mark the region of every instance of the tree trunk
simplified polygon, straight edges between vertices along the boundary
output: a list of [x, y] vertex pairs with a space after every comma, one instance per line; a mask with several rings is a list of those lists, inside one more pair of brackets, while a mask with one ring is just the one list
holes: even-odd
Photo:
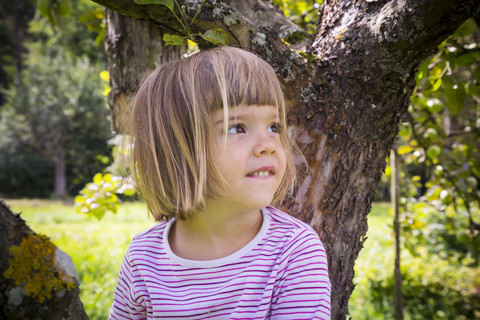
[[18, 4], [17, 1], [13, 1], [12, 4], [12, 22], [13, 36], [14, 52], [13, 57], [14, 57], [17, 74], [19, 77], [21, 74], [22, 65], [21, 48], [20, 25], [19, 20]]
[[[79, 283], [72, 260], [44, 237], [36, 234], [26, 225], [19, 215], [12, 213], [6, 204], [0, 199], [0, 256], [0, 319], [18, 320], [23, 319], [34, 319], [57, 320], [63, 319], [78, 320], [88, 320], [79, 296]], [[47, 264], [46, 260], [50, 262], [50, 269], [37, 266]], [[57, 283], [53, 288], [48, 289], [53, 282]], [[26, 273], [16, 272], [11, 273], [15, 270], [22, 270]], [[16, 247], [16, 251], [11, 249]]]
[[55, 196], [58, 198], [63, 198], [66, 194], [66, 163], [65, 154], [64, 150], [62, 146], [58, 146], [56, 152], [54, 164], [55, 166], [55, 171], [54, 180], [55, 178], [54, 188]]
[[399, 210], [399, 173], [398, 160], [396, 146], [391, 149], [390, 155], [391, 175], [391, 198], [392, 210], [394, 215], [394, 219], [393, 223], [394, 227], [394, 243], [395, 253], [394, 276], [394, 292], [395, 320], [403, 320], [403, 304], [402, 281], [402, 277], [400, 265], [400, 233]]
[[[419, 65], [436, 50], [437, 46], [467, 18], [480, 12], [480, 0], [325, 0], [320, 9], [315, 39], [302, 56], [279, 39], [280, 32], [272, 21], [278, 21], [278, 11], [264, 11], [254, 19], [256, 8], [265, 7], [266, 0], [249, 0], [250, 10], [235, 0], [228, 1], [236, 10], [224, 2], [212, 0], [195, 1], [178, 0], [193, 33], [204, 32], [209, 29], [221, 28], [226, 32], [229, 44], [255, 53], [272, 65], [284, 86], [289, 109], [288, 119], [292, 127], [292, 133], [308, 161], [308, 167], [296, 193], [283, 204], [286, 210], [314, 227], [325, 245], [329, 259], [330, 276], [332, 281], [332, 319], [345, 319], [348, 312], [348, 301], [353, 289], [354, 264], [366, 238], [367, 218], [378, 182], [385, 167], [385, 159], [395, 140], [402, 116], [406, 113]], [[168, 32], [186, 36], [185, 32], [169, 9], [163, 5], [140, 5], [131, 0], [94, 0], [106, 7], [164, 28]], [[194, 38], [203, 46], [208, 45], [202, 39]], [[199, 9], [194, 23], [190, 23]], [[180, 14], [176, 6], [176, 15]]]
[[152, 70], [157, 66], [165, 62], [181, 58], [187, 51], [187, 45], [185, 40], [184, 45], [164, 47], [162, 43], [163, 31], [158, 27], [145, 21], [138, 20], [128, 16], [123, 15], [115, 11], [106, 9], [106, 40], [105, 45], [107, 57], [111, 91], [109, 95], [109, 104], [112, 111], [112, 127], [117, 132], [121, 132], [122, 122], [122, 116], [128, 106], [129, 99], [135, 92], [146, 72]]

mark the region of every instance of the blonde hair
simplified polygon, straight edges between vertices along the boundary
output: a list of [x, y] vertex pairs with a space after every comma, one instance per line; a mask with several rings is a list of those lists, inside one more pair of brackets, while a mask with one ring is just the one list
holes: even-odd
[[[253, 54], [240, 49], [229, 47], [221, 47], [197, 53], [185, 58], [165, 64], [153, 71], [143, 83], [132, 101], [131, 113], [126, 131], [130, 136], [130, 166], [139, 193], [146, 203], [149, 211], [156, 220], [167, 220], [171, 218], [186, 219], [190, 213], [205, 208], [207, 198], [221, 197], [224, 190], [227, 186], [225, 180], [220, 176], [213, 149], [214, 131], [211, 115], [216, 110], [223, 110], [224, 118], [228, 119], [229, 108], [240, 105], [276, 106], [279, 111], [281, 125], [286, 129], [286, 115], [284, 98], [281, 86], [274, 71], [270, 65]], [[276, 193], [272, 204], [278, 204], [294, 186], [296, 174], [292, 153], [293, 144], [283, 129], [281, 140], [287, 156], [287, 165], [283, 180]]]

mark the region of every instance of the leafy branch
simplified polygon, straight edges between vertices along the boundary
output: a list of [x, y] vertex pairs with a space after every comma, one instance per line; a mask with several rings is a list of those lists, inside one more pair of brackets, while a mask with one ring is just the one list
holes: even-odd
[[[228, 45], [227, 33], [222, 28], [209, 29], [204, 32], [206, 33], [192, 33], [189, 27], [193, 24], [201, 10], [205, 0], [202, 1], [193, 17], [189, 23], [185, 11], [185, 6], [180, 5], [177, 0], [134, 0], [135, 3], [143, 5], [152, 4], [166, 6], [172, 13], [182, 27], [182, 32], [184, 35], [165, 33], [162, 40], [164, 41], [166, 45], [182, 45], [186, 39], [196, 42], [196, 39], [200, 38], [215, 46], [224, 46]], [[175, 11], [175, 6], [180, 14], [180, 17]]]

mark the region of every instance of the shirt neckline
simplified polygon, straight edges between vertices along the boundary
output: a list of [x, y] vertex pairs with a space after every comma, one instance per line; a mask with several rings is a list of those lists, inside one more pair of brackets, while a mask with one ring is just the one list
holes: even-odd
[[171, 261], [185, 267], [198, 268], [212, 268], [222, 266], [236, 261], [252, 250], [265, 236], [270, 226], [270, 216], [267, 208], [262, 208], [261, 211], [263, 216], [263, 220], [261, 228], [255, 237], [243, 247], [237, 251], [225, 257], [212, 260], [192, 260], [183, 258], [176, 255], [171, 249], [168, 239], [169, 232], [175, 220], [174, 218], [168, 221], [163, 232], [164, 248], [168, 257], [172, 260]]

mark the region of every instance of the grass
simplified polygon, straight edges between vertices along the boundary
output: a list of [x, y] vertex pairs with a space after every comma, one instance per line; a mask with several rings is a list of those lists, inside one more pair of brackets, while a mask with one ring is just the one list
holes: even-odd
[[393, 229], [390, 227], [394, 220], [389, 212], [390, 207], [390, 203], [374, 203], [372, 210], [368, 216], [368, 224], [367, 239], [364, 244], [364, 248], [360, 252], [355, 264], [355, 276], [353, 281], [356, 286], [349, 301], [349, 312], [352, 319], [384, 319], [384, 315], [378, 313], [368, 301], [368, 296], [371, 292], [369, 285], [369, 279], [375, 279], [377, 270], [389, 269], [393, 274], [394, 262], [393, 235]]
[[[47, 235], [61, 249], [69, 254], [73, 259], [80, 281], [81, 299], [91, 320], [106, 319], [111, 305], [118, 274], [123, 257], [132, 237], [136, 234], [153, 225], [154, 221], [147, 215], [145, 206], [140, 203], [125, 203], [121, 205], [117, 214], [107, 213], [101, 221], [75, 212], [72, 201], [66, 202], [47, 200], [4, 200], [14, 213], [22, 212], [21, 216], [34, 231]], [[369, 215], [369, 224], [368, 239], [356, 262], [355, 270], [356, 274], [354, 281], [357, 285], [350, 301], [350, 312], [354, 319], [361, 319], [374, 314], [376, 310], [369, 310], [368, 305], [363, 303], [368, 292], [368, 284], [366, 280], [371, 276], [372, 264], [378, 264], [380, 269], [391, 264], [393, 273], [393, 253], [388, 225], [392, 221], [388, 212], [389, 205], [384, 203], [374, 205], [372, 211]], [[388, 250], [392, 253], [386, 253], [386, 245]]]

